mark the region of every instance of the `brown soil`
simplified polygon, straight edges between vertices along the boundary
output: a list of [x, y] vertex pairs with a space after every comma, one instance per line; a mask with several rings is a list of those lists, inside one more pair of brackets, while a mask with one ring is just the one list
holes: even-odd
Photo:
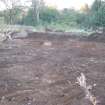
[[[76, 85], [77, 79], [81, 72], [85, 74], [87, 79], [87, 83], [90, 85], [96, 84], [97, 85], [93, 88], [92, 93], [99, 101], [99, 105], [105, 105], [105, 43], [92, 42], [84, 41], [79, 41], [75, 39], [73, 39], [69, 36], [65, 35], [59, 36], [56, 35], [52, 36], [48, 34], [35, 34], [35, 33], [30, 35], [30, 37], [22, 39], [15, 39], [12, 41], [5, 42], [5, 43], [0, 45], [0, 105], [92, 105], [87, 99], [86, 101], [84, 90], [81, 89], [77, 83]], [[46, 42], [50, 42], [50, 44], [43, 44]]]
[[91, 33], [93, 34], [89, 35], [88, 40], [92, 41], [105, 42], [105, 33], [101, 33], [95, 32], [96, 33]]

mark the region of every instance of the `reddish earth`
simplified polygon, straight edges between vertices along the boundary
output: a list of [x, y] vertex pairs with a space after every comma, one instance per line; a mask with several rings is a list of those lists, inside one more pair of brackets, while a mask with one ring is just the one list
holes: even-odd
[[[82, 90], [80, 86], [77, 83], [76, 85], [77, 79], [81, 72], [85, 74], [87, 79], [87, 83], [90, 85], [96, 84], [96, 85], [91, 92], [99, 101], [100, 102], [96, 105], [105, 105], [105, 43], [94, 42], [82, 41], [78, 41], [80, 40], [70, 38], [70, 36], [60, 36], [54, 35], [56, 36], [46, 35], [40, 35], [34, 34], [36, 35], [30, 35], [30, 37], [23, 39], [15, 39], [12, 41], [5, 42], [5, 43], [0, 45], [0, 100], [0, 105], [92, 105], [87, 99], [86, 101], [84, 90]], [[45, 44], [45, 42], [51, 43], [49, 44]]]

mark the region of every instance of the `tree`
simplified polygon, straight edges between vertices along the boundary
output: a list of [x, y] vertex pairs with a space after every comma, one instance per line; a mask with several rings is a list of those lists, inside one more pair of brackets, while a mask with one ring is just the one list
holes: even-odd
[[59, 15], [59, 11], [57, 9], [49, 7], [44, 7], [40, 12], [40, 19], [42, 22], [43, 23], [48, 23], [46, 24], [50, 23], [49, 24], [53, 22], [57, 22]]
[[76, 11], [73, 9], [69, 9], [65, 8], [65, 9], [61, 11], [60, 16], [59, 23], [63, 23], [65, 25], [74, 27], [77, 26], [76, 19], [77, 21], [77, 11]]
[[15, 20], [15, 17], [14, 16], [16, 15], [15, 11], [16, 13], [18, 9], [16, 8], [19, 4], [19, 0], [0, 0], [5, 6], [6, 10], [4, 12], [4, 17], [7, 23], [9, 24], [13, 24]]
[[[15, 9], [4, 10], [3, 12], [4, 14], [3, 15], [4, 19], [7, 24], [17, 24], [21, 22], [23, 10], [22, 10], [18, 7], [13, 8]], [[11, 12], [10, 13], [10, 11], [11, 11]]]
[[90, 10], [89, 17], [91, 18], [89, 18], [91, 26], [92, 27], [96, 29], [99, 27], [103, 27], [104, 30], [105, 24], [105, 1], [99, 0], [95, 0]]
[[38, 24], [39, 22], [39, 14], [40, 4], [40, 0], [32, 0], [32, 6], [33, 18], [34, 23]]
[[[35, 26], [36, 24], [35, 22], [37, 22], [33, 19], [33, 10], [31, 9], [29, 9], [27, 15], [25, 17], [23, 17], [23, 19], [22, 19], [22, 24], [24, 24], [24, 25], [31, 25], [31, 26]], [[34, 21], [35, 21], [35, 22]]]
[[95, 12], [99, 10], [99, 9], [102, 5], [102, 0], [95, 0], [92, 5], [91, 7], [91, 11]]
[[88, 4], [84, 4], [80, 9], [80, 11], [84, 13], [88, 13], [89, 12], [89, 8]]
[[87, 19], [88, 21], [87, 17], [88, 19], [87, 13], [86, 15], [83, 11], [82, 13], [79, 13], [78, 12], [76, 21], [77, 23], [80, 27], [81, 28], [85, 28], [83, 27], [88, 28]]

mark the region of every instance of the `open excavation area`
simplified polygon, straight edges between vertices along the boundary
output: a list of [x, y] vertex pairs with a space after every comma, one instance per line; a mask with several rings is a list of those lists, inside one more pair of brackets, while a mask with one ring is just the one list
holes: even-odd
[[[105, 105], [105, 43], [92, 41], [80, 40], [77, 38], [73, 38], [72, 39], [70, 35], [51, 35], [47, 33], [33, 33], [28, 36], [29, 37], [23, 38], [15, 38], [11, 40], [6, 41], [0, 45], [0, 105]], [[92, 96], [93, 97], [87, 98], [87, 95], [85, 89], [79, 85], [78, 80], [81, 75], [81, 73], [84, 74], [86, 80], [84, 81], [87, 83], [88, 87], [87, 87]], [[94, 100], [89, 100], [92, 98]], [[95, 103], [96, 101], [97, 99], [97, 103]]]

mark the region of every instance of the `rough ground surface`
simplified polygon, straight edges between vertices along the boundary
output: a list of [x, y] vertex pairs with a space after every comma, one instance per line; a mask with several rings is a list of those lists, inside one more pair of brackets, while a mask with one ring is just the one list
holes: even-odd
[[84, 91], [76, 84], [77, 78], [80, 74], [82, 72], [86, 75], [87, 81], [88, 84], [91, 85], [95, 84], [97, 85], [93, 88], [92, 93], [99, 101], [99, 105], [105, 105], [105, 43], [79, 41], [75, 39], [72, 39], [68, 36], [58, 36], [42, 35], [38, 34], [40, 35], [32, 35], [28, 38], [24, 39], [15, 39], [12, 41], [5, 42], [5, 43], [0, 45], [0, 105], [92, 105], [85, 97]]
[[96, 32], [91, 34], [90, 34], [87, 39], [91, 41], [104, 42], [105, 42], [105, 33], [100, 32], [102, 33]]

